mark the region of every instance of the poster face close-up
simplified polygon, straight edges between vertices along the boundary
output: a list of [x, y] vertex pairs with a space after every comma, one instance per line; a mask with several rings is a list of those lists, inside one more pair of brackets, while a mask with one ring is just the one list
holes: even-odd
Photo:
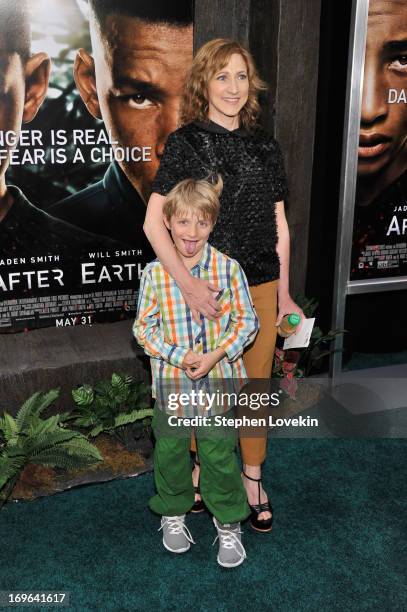
[[182, 2], [173, 8], [148, 2], [127, 3], [126, 10], [114, 11], [114, 3], [70, 0], [33, 0], [28, 3], [1, 3], [0, 36], [0, 332], [10, 332], [47, 326], [63, 326], [118, 320], [134, 316], [140, 277], [145, 264], [156, 257], [143, 232], [146, 205], [167, 137], [177, 127], [179, 106], [183, 83], [191, 62], [193, 47], [192, 2]]
[[407, 61], [407, 4], [402, 0], [370, 0], [367, 28], [359, 144], [352, 258], [350, 280], [403, 276], [407, 275]]

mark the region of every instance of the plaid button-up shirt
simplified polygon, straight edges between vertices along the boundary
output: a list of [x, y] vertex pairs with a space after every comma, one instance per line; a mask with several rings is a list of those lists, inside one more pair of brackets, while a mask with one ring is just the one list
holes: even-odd
[[[248, 380], [242, 358], [243, 349], [254, 340], [259, 324], [252, 302], [246, 277], [238, 262], [226, 256], [207, 243], [204, 248], [201, 260], [191, 270], [192, 275], [203, 279], [220, 288], [217, 300], [221, 309], [219, 318], [213, 321], [202, 317], [199, 324], [194, 320], [178, 286], [159, 261], [155, 260], [146, 266], [141, 279], [138, 305], [137, 318], [133, 326], [133, 332], [138, 342], [150, 357], [152, 371], [153, 397], [161, 397], [175, 388], [188, 389], [208, 388], [208, 379], [212, 379], [212, 391], [218, 387], [217, 382], [226, 379], [233, 379], [239, 388]], [[189, 349], [197, 353], [206, 353], [214, 350], [221, 347], [226, 354], [204, 378], [191, 382], [182, 368], [183, 361]], [[195, 410], [183, 409], [183, 416], [197, 414]], [[218, 405], [218, 411], [228, 410], [233, 406], [224, 406], [223, 410]], [[158, 386], [162, 387], [161, 394]]]

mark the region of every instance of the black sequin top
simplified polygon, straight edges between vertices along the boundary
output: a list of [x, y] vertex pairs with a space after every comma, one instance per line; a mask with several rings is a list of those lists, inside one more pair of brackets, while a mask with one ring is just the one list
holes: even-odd
[[282, 155], [277, 141], [259, 128], [250, 132], [242, 128], [230, 131], [211, 121], [191, 123], [180, 128], [169, 136], [161, 163], [152, 188], [153, 192], [165, 195], [180, 181], [187, 178], [204, 178], [213, 173], [221, 173], [224, 184], [221, 200], [221, 211], [209, 242], [222, 252], [239, 261], [247, 276], [250, 285], [256, 285], [278, 279], [280, 264], [276, 249], [277, 235], [275, 203], [285, 199], [288, 191]]

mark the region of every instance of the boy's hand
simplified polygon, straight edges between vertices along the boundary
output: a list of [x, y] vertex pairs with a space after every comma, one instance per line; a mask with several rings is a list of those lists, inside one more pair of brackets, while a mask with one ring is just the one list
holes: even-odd
[[194, 352], [193, 352], [190, 348], [184, 358], [182, 365], [182, 368], [186, 370], [189, 368], [196, 368], [200, 365], [202, 357], [202, 355]]
[[186, 371], [187, 376], [191, 379], [194, 380], [198, 379], [206, 375], [209, 371], [213, 369], [217, 362], [225, 356], [223, 349], [218, 348], [213, 351], [200, 355], [200, 364], [195, 369], [187, 368]]

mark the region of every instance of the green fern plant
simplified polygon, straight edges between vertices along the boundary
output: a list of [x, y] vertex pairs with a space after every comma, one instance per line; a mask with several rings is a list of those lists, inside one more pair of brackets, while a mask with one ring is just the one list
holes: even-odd
[[137, 439], [150, 428], [153, 411], [150, 407], [149, 388], [145, 383], [137, 381], [131, 376], [113, 373], [111, 379], [97, 383], [94, 388], [89, 385], [84, 385], [72, 391], [72, 395], [76, 405], [74, 425], [90, 429], [89, 436], [94, 437], [103, 432], [115, 437], [127, 448], [131, 450], [135, 448]]
[[0, 507], [7, 501], [24, 467], [29, 464], [45, 465], [65, 469], [74, 469], [86, 467], [102, 460], [101, 456], [97, 448], [87, 440], [83, 434], [66, 428], [64, 423], [73, 417], [67, 413], [58, 414], [47, 418], [42, 418], [42, 413], [59, 397], [59, 389], [54, 389], [46, 393], [38, 392], [31, 396], [20, 408], [15, 418], [5, 412], [0, 419], [0, 430], [1, 434], [0, 451]]

